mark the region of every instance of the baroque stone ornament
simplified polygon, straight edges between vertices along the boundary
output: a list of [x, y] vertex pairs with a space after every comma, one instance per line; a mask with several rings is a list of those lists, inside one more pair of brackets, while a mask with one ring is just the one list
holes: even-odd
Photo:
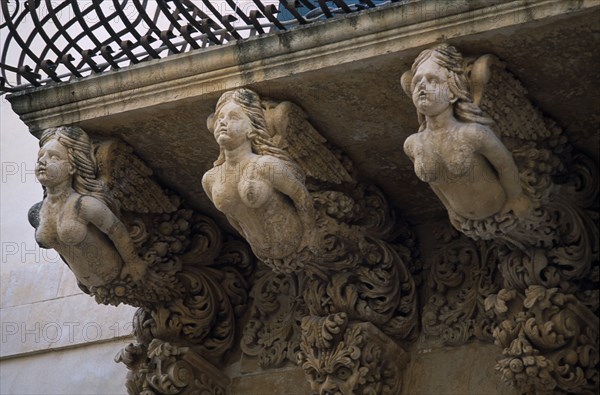
[[[416, 289], [413, 273], [418, 265], [413, 235], [406, 224], [396, 218], [382, 193], [375, 187], [358, 183], [352, 175], [352, 163], [341, 153], [329, 145], [308, 121], [305, 113], [295, 104], [262, 98], [247, 88], [224, 93], [217, 103], [215, 114], [208, 119], [208, 125], [221, 149], [221, 154], [214, 167], [202, 177], [204, 189], [215, 205], [248, 242], [256, 255], [273, 273], [262, 272], [253, 291], [254, 304], [249, 323], [245, 326], [242, 349], [246, 355], [257, 357], [262, 368], [280, 366], [290, 360], [295, 352], [310, 346], [310, 326], [300, 326], [300, 320], [310, 317], [318, 320], [336, 314], [343, 316], [347, 324], [338, 326], [341, 332], [369, 324], [398, 349], [416, 336], [418, 320]], [[369, 388], [382, 388], [388, 385], [378, 372], [385, 370], [383, 358], [370, 368]], [[352, 381], [342, 393], [361, 393], [364, 382]], [[348, 334], [340, 333], [341, 337], [347, 336], [362, 347], [362, 343]], [[311, 372], [305, 368], [306, 377], [311, 380]], [[399, 388], [399, 377], [395, 376], [396, 383], [394, 388]]]
[[372, 324], [367, 322], [349, 324], [347, 315], [343, 312], [321, 317], [305, 317], [302, 322], [303, 340], [298, 358], [299, 362], [305, 371], [314, 394], [366, 395], [371, 394], [391, 395], [400, 393], [400, 374], [409, 361], [407, 353]]
[[488, 296], [498, 292], [502, 284], [502, 278], [498, 265], [498, 250], [495, 246], [480, 240], [476, 241], [461, 234], [446, 223], [435, 228], [436, 247], [434, 255], [429, 265], [424, 268], [427, 273], [427, 288], [430, 294], [423, 308], [422, 325], [424, 334], [431, 339], [444, 345], [455, 346], [464, 344], [474, 339], [486, 342], [493, 342], [494, 316], [485, 310], [485, 301]]
[[300, 350], [301, 320], [309, 314], [301, 293], [305, 286], [305, 276], [300, 273], [278, 273], [266, 267], [258, 270], [250, 295], [253, 300], [249, 321], [244, 328], [241, 347], [245, 355], [258, 358], [258, 364], [263, 369], [280, 367], [289, 362], [293, 363], [297, 361], [296, 355]]
[[[209, 393], [218, 393], [225, 389], [221, 375], [213, 376], [223, 357], [234, 345], [236, 320], [246, 309], [249, 287], [246, 279], [253, 273], [254, 265], [251, 251], [245, 243], [223, 234], [211, 219], [184, 207], [177, 196], [162, 189], [153, 179], [151, 170], [122, 142], [112, 140], [93, 142], [81, 128], [69, 126], [49, 129], [42, 133], [36, 175], [44, 187], [44, 200], [30, 209], [30, 220], [36, 229], [36, 239], [42, 247], [56, 249], [73, 272], [82, 291], [94, 296], [98, 303], [116, 305], [123, 303], [139, 307], [134, 324], [138, 343], [127, 346], [118, 359], [134, 370], [128, 383], [129, 393], [162, 394], [190, 393], [192, 387], [216, 385]], [[212, 368], [200, 369], [191, 362], [199, 358]]]
[[574, 151], [562, 130], [533, 107], [525, 95], [526, 91], [495, 57], [486, 55], [476, 59], [464, 59], [454, 47], [442, 44], [419, 55], [411, 70], [402, 76], [403, 87], [413, 98], [421, 123], [420, 132], [406, 140], [405, 151], [414, 162], [416, 175], [430, 184], [448, 211], [451, 223], [456, 229], [475, 240], [483, 240], [487, 250], [495, 249], [503, 283], [499, 290], [485, 297], [485, 309], [496, 314], [493, 334], [496, 343], [503, 347], [503, 358], [496, 364], [502, 379], [524, 393], [596, 393], [599, 387], [598, 364], [598, 184], [597, 165], [585, 156]]

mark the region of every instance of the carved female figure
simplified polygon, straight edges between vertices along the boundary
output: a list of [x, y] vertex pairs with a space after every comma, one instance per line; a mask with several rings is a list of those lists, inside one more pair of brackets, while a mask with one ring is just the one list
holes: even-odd
[[136, 282], [145, 274], [146, 265], [137, 255], [125, 225], [116, 216], [116, 202], [107, 194], [101, 181], [96, 177], [97, 167], [90, 139], [84, 131], [77, 127], [59, 127], [48, 129], [42, 134], [35, 172], [37, 178], [44, 187], [44, 198], [39, 209], [35, 234], [36, 240], [40, 246], [57, 250], [74, 273], [81, 284], [87, 288], [106, 285], [119, 276], [131, 275]]
[[455, 48], [446, 44], [442, 44], [432, 49], [423, 51], [414, 62], [410, 71], [403, 75], [403, 88], [412, 95], [413, 102], [418, 112], [421, 125], [418, 133], [409, 136], [404, 145], [404, 150], [413, 162], [415, 171], [419, 178], [428, 183], [447, 209], [452, 223], [461, 222], [460, 218], [479, 220], [498, 214], [512, 212], [519, 217], [525, 217], [531, 208], [530, 198], [523, 194], [516, 165], [511, 154], [500, 140], [488, 126], [492, 122], [473, 101], [469, 87], [469, 82], [463, 68], [463, 58]]
[[260, 97], [254, 92], [245, 88], [224, 93], [217, 103], [215, 113], [206, 121], [220, 147], [220, 156], [215, 162], [213, 168], [205, 174], [202, 180], [203, 187], [208, 196], [218, 209], [224, 213], [229, 221], [248, 242], [257, 256], [264, 260], [277, 260], [292, 256], [309, 244], [307, 241], [314, 226], [314, 219], [312, 199], [304, 183], [304, 174], [298, 165], [292, 161], [288, 154], [273, 144], [267, 126]]

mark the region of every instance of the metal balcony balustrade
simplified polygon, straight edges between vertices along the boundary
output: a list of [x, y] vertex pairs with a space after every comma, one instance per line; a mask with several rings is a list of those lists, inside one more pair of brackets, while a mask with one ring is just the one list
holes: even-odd
[[0, 59], [0, 93], [14, 92], [54, 82], [62, 82], [128, 66], [152, 59], [159, 59], [170, 55], [227, 43], [271, 32], [285, 31], [297, 26], [390, 3], [395, 0], [250, 0], [193, 1], [189, 0], [118, 0], [106, 1], [90, 0], [50, 1], [36, 0], [18, 1], [0, 0], [2, 17], [0, 28], [2, 43]]

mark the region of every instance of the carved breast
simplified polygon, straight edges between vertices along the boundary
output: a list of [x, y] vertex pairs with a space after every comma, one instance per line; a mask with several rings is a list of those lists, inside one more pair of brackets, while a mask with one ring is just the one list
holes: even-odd
[[43, 248], [53, 248], [58, 242], [58, 238], [56, 222], [56, 218], [49, 218], [40, 216], [40, 221], [38, 227], [36, 228], [35, 235], [36, 242]]
[[78, 245], [87, 237], [87, 225], [78, 220], [73, 203], [75, 199], [70, 199], [63, 204], [51, 204], [44, 202], [40, 211], [40, 222], [35, 234], [36, 240], [39, 244], [45, 248], [60, 248], [61, 245]]
[[272, 187], [265, 180], [242, 180], [238, 185], [238, 191], [242, 201], [247, 206], [253, 208], [258, 208], [263, 206], [267, 202], [274, 192]]
[[414, 142], [414, 162], [415, 172], [421, 180], [429, 183], [454, 181], [470, 172], [473, 166], [473, 160], [475, 154], [470, 146], [466, 144], [444, 144], [444, 141], [437, 141], [433, 139], [424, 138]]
[[86, 238], [87, 234], [87, 226], [73, 217], [69, 218], [67, 216], [60, 218], [58, 225], [58, 236], [61, 243], [69, 245], [77, 245], [81, 243]]

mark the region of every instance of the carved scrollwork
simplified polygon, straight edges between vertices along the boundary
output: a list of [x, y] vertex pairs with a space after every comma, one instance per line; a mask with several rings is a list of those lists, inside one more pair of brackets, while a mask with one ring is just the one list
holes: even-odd
[[190, 394], [225, 395], [229, 379], [217, 371], [197, 354], [192, 351], [187, 347], [182, 347], [157, 339], [153, 339], [148, 346], [137, 343], [132, 343], [127, 346], [115, 357], [115, 361], [125, 363], [130, 370], [127, 377], [126, 385], [129, 394], [152, 395], [167, 394], [171, 395], [182, 394]]
[[[413, 236], [408, 226], [397, 219], [382, 193], [376, 187], [359, 184], [352, 175], [351, 161], [340, 152], [329, 145], [310, 123], [306, 114], [295, 104], [266, 99], [247, 88], [223, 93], [207, 123], [222, 151], [214, 166], [203, 178], [203, 186], [209, 198], [248, 242], [255, 254], [273, 273], [261, 273], [252, 292], [254, 302], [249, 323], [245, 326], [241, 349], [247, 356], [256, 357], [263, 368], [281, 366], [298, 350], [298, 342], [306, 342], [308, 327], [299, 327], [300, 317], [322, 317], [340, 314], [357, 327], [367, 322], [383, 334], [398, 341], [408, 342], [416, 336], [418, 323], [416, 282], [412, 275], [420, 270]], [[345, 393], [362, 393], [359, 387], [372, 388], [364, 391], [379, 391], [387, 385], [381, 373], [385, 362], [377, 357], [368, 377], [351, 383]], [[370, 355], [370, 346], [361, 344], [363, 355]], [[391, 385], [392, 393], [398, 388], [399, 378], [398, 383]]]
[[[98, 303], [118, 305], [124, 303], [140, 307], [133, 322], [138, 344], [127, 346], [121, 353], [119, 359], [132, 369], [128, 384], [131, 393], [157, 394], [200, 393], [206, 387], [210, 393], [224, 393], [226, 383], [209, 384], [222, 374], [210, 364], [218, 365], [234, 343], [237, 318], [243, 314], [247, 306], [249, 286], [247, 281], [254, 269], [254, 259], [247, 244], [223, 234], [212, 220], [187, 208], [175, 194], [163, 190], [152, 177], [152, 172], [125, 143], [116, 140], [94, 141], [79, 127], [60, 127], [46, 130], [42, 135], [36, 174], [45, 189], [44, 200], [32, 210], [30, 217], [36, 229], [36, 239], [40, 245], [56, 249], [74, 273], [82, 290], [94, 296]], [[202, 355], [202, 369], [192, 361], [198, 355]]]
[[250, 295], [254, 301], [251, 311], [251, 316], [243, 331], [243, 337], [241, 341], [242, 352], [249, 356], [258, 358], [259, 366], [264, 369], [268, 368], [279, 367], [288, 362], [296, 363], [296, 355], [300, 348], [300, 323], [302, 318], [308, 315], [308, 311], [304, 302], [301, 291], [304, 287], [304, 277], [300, 274], [293, 274], [277, 273], [269, 269], [263, 269], [258, 271], [255, 282]]
[[431, 293], [423, 309], [422, 319], [423, 331], [427, 336], [446, 345], [461, 345], [472, 339], [493, 342], [492, 330], [495, 325], [493, 316], [486, 312], [484, 302], [489, 295], [497, 293], [501, 286], [501, 276], [497, 268], [498, 262], [498, 254], [497, 247], [481, 241], [473, 241], [446, 225], [441, 225], [436, 230], [436, 245], [435, 254], [429, 266], [427, 285]]
[[498, 315], [507, 318], [493, 331], [497, 343], [504, 347], [503, 358], [498, 363], [497, 367], [504, 380], [524, 391], [531, 393], [594, 393], [599, 383], [598, 366], [598, 317], [594, 314], [573, 295], [563, 293], [557, 288], [549, 288], [539, 285], [532, 285], [526, 289], [524, 295], [513, 291], [490, 297], [487, 302]]

